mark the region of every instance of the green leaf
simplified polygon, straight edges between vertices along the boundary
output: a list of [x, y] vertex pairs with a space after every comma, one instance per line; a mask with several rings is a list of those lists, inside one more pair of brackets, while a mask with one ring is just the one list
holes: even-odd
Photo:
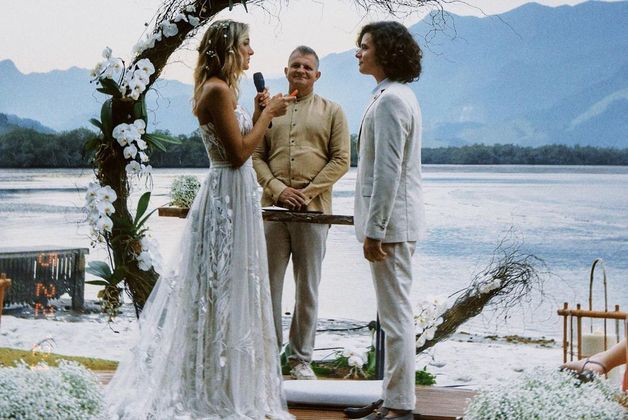
[[104, 78], [105, 79], [100, 79], [99, 81], [104, 91], [103, 93], [109, 94], [115, 98], [121, 98], [122, 96], [121, 94], [119, 85], [112, 79]]
[[246, 13], [248, 13], [248, 9], [246, 4], [246, 0], [241, 0], [241, 3], [244, 7]]
[[145, 135], [144, 138], [147, 142], [149, 144], [165, 152], [166, 152], [166, 148], [164, 144], [160, 141], [155, 139], [149, 139], [148, 135]]
[[150, 133], [152, 134], [145, 134], [144, 138], [148, 137], [154, 141], [155, 140], [165, 143], [176, 144], [182, 144], [181, 140], [178, 139], [167, 135], [155, 133]]
[[84, 155], [96, 149], [100, 143], [100, 138], [96, 137], [85, 142], [83, 148], [83, 155]]
[[94, 118], [93, 118], [89, 120], [90, 123], [98, 128], [102, 130], [102, 123], [98, 120]]
[[148, 117], [147, 112], [145, 98], [144, 94], [142, 94], [139, 99], [135, 103], [133, 109], [133, 113], [136, 119], [142, 119], [147, 124]]
[[134, 221], [134, 225], [137, 225], [138, 222], [147, 210], [151, 194], [150, 190], [141, 196], [139, 200], [136, 215]]
[[141, 227], [148, 219], [154, 212], [158, 210], [159, 209], [155, 208], [142, 219], [135, 227], [136, 231], [140, 229]]
[[418, 385], [425, 385], [427, 386], [431, 385], [436, 384], [436, 378], [434, 375], [427, 371], [427, 367], [424, 367], [423, 370], [417, 370], [415, 373], [415, 383]]
[[111, 286], [115, 286], [124, 280], [127, 271], [126, 267], [121, 265], [122, 266], [117, 266], [109, 281]]
[[106, 280], [109, 280], [113, 274], [109, 266], [106, 262], [102, 261], [91, 261], [88, 265], [85, 270], [86, 272]]
[[110, 98], [103, 103], [101, 110], [101, 114], [102, 130], [104, 135], [106, 139], [111, 139], [112, 137], [113, 124], [112, 115], [112, 99]]
[[108, 281], [100, 280], [93, 280], [91, 281], [85, 281], [85, 283], [93, 285], [102, 286], [108, 286], [110, 283]]

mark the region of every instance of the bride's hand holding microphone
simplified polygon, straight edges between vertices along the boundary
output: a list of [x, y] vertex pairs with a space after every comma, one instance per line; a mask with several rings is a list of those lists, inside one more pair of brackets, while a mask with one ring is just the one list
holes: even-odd
[[[257, 92], [254, 101], [255, 108], [254, 117], [255, 122], [265, 111], [270, 118], [271, 119], [286, 114], [288, 104], [296, 100], [296, 93], [284, 96], [281, 93], [271, 97], [266, 87], [263, 75], [258, 72], [253, 75], [254, 82]], [[268, 126], [272, 128], [272, 121]]]

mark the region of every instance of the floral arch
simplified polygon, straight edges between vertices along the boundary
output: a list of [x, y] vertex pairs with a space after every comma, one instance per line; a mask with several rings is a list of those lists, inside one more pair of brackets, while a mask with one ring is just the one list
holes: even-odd
[[[89, 184], [85, 202], [94, 243], [105, 244], [108, 254], [108, 261], [91, 261], [86, 270], [100, 279], [88, 282], [103, 287], [99, 294], [105, 311], [113, 319], [121, 303], [121, 295], [125, 290], [131, 298], [138, 317], [159, 276], [160, 258], [156, 243], [149, 235], [146, 221], [153, 212], [148, 212], [151, 192], [147, 191], [141, 196], [134, 214], [130, 211], [129, 192], [143, 178], [149, 178], [151, 173], [150, 156], [154, 149], [166, 150], [167, 144], [178, 141], [167, 136], [147, 132], [147, 115], [145, 95], [160, 75], [172, 53], [185, 41], [223, 10], [239, 6], [255, 5], [261, 7], [274, 0], [213, 1], [209, 0], [166, 0], [159, 9], [152, 30], [133, 47], [131, 59], [127, 62], [113, 56], [111, 50], [107, 48], [103, 51], [103, 61], [97, 65], [92, 74], [98, 91], [110, 96], [102, 105], [100, 119], [92, 119], [91, 123], [101, 130], [99, 135], [85, 144], [85, 150], [93, 154], [93, 163], [97, 180]], [[459, 292], [455, 302], [424, 302], [417, 318], [417, 354], [452, 334], [462, 323], [480, 313], [485, 306], [492, 305], [506, 311], [512, 307], [541, 281], [536, 267], [539, 262], [535, 257], [521, 252], [517, 240], [499, 244], [488, 267], [473, 279], [469, 287]], [[380, 9], [394, 16], [407, 14], [426, 7], [432, 12], [432, 23], [436, 30], [446, 26], [446, 14], [442, 6], [458, 0], [352, 0], [365, 10]]]

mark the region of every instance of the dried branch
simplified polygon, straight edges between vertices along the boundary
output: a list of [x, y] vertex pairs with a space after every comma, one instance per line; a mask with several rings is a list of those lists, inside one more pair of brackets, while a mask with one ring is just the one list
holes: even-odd
[[428, 340], [422, 345], [417, 347], [416, 352], [420, 353], [452, 335], [460, 325], [481, 313], [483, 309], [488, 307], [495, 308], [505, 314], [521, 304], [523, 300], [529, 299], [531, 292], [538, 290], [542, 296], [543, 284], [542, 275], [547, 273], [544, 262], [535, 256], [522, 251], [520, 241], [513, 242], [508, 238], [501, 241], [495, 250], [491, 260], [485, 269], [474, 276], [471, 286], [463, 290], [452, 306], [443, 313], [442, 317], [443, 321], [437, 328], [432, 339]]

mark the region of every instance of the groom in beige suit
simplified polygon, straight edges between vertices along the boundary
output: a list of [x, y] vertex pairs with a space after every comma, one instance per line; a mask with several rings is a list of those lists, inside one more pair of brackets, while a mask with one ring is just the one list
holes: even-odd
[[364, 114], [359, 136], [358, 170], [355, 197], [355, 227], [358, 240], [363, 243], [364, 257], [369, 261], [377, 299], [377, 308], [385, 338], [385, 360], [382, 402], [371, 406], [375, 411], [362, 418], [412, 420], [412, 411], [415, 407], [415, 349], [414, 320], [410, 294], [412, 283], [411, 259], [424, 227], [424, 213], [421, 183], [421, 113], [417, 99], [407, 83], [418, 79], [421, 69], [421, 50], [405, 27], [397, 22], [376, 22], [363, 27], [358, 38], [357, 56], [360, 73], [373, 76], [378, 84]]

